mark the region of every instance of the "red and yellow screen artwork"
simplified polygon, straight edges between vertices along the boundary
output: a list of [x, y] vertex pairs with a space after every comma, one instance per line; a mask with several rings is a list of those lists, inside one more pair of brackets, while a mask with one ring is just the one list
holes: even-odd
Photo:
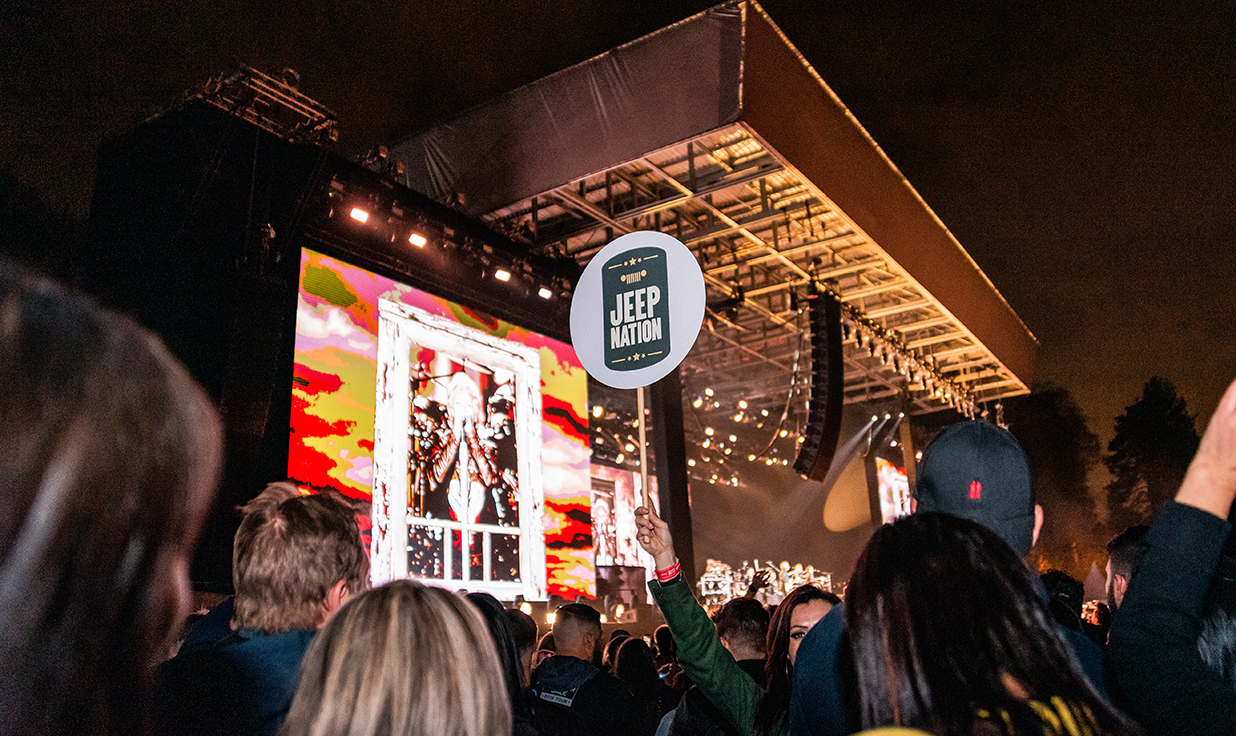
[[[489, 591], [502, 598], [595, 595], [587, 409], [587, 375], [571, 346], [308, 249], [302, 252], [296, 331], [288, 475], [313, 490], [333, 488], [352, 498], [374, 501], [375, 478], [396, 478], [400, 504], [375, 503], [375, 538], [389, 527], [409, 536], [390, 549], [407, 550], [407, 559], [374, 561], [376, 569]], [[375, 466], [375, 411], [382, 426], [394, 426], [396, 452], [386, 452], [380, 439]], [[393, 404], [390, 395], [393, 375], [408, 383]], [[397, 346], [390, 338], [393, 329], [402, 336]], [[380, 335], [389, 343], [380, 351]]]

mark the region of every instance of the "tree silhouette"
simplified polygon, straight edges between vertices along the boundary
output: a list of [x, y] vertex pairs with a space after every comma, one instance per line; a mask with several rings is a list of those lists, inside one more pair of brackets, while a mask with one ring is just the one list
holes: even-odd
[[1030, 562], [1040, 569], [1052, 568], [1064, 571], [1078, 580], [1085, 580], [1092, 563], [1101, 558], [1106, 540], [1103, 530], [1096, 528], [1096, 499], [1088, 484], [1088, 471], [1099, 461], [1100, 445], [1070, 393], [1066, 389], [1050, 384], [1034, 385], [1030, 394], [1005, 401], [1005, 416], [1008, 427], [1026, 451], [1030, 464], [1036, 500], [1044, 509], [1045, 521], [1039, 540], [1030, 555]]
[[1169, 380], [1155, 376], [1145, 384], [1141, 397], [1116, 419], [1114, 437], [1108, 446], [1104, 462], [1113, 477], [1107, 487], [1110, 531], [1117, 533], [1131, 525], [1149, 523], [1161, 504], [1173, 498], [1183, 479], [1189, 463], [1197, 450], [1199, 442], [1193, 416], [1187, 412], [1186, 403]]

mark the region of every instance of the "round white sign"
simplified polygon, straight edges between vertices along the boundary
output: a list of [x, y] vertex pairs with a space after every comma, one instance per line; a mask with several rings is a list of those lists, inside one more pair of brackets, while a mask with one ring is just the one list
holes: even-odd
[[601, 250], [587, 266], [576, 287], [571, 305], [570, 328], [575, 351], [588, 373], [606, 385], [623, 390], [652, 384], [679, 366], [695, 342], [704, 315], [705, 291], [702, 271], [692, 252], [672, 236], [653, 231], [637, 231], [617, 238]]

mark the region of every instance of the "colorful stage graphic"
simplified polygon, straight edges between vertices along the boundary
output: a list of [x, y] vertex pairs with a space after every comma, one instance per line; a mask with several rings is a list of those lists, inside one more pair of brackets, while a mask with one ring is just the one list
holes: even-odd
[[502, 598], [595, 595], [587, 421], [587, 376], [570, 346], [312, 251], [303, 250], [296, 335], [289, 475], [309, 488], [336, 488], [346, 495], [372, 501], [374, 581], [407, 576], [491, 592]]

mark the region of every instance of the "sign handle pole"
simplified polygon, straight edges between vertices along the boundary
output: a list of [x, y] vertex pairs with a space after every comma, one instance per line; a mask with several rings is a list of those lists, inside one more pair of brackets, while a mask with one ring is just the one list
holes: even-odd
[[646, 387], [640, 386], [637, 390], [637, 408], [640, 452], [640, 469], [642, 504], [645, 508], [651, 508], [648, 483], [645, 405], [645, 395]]

